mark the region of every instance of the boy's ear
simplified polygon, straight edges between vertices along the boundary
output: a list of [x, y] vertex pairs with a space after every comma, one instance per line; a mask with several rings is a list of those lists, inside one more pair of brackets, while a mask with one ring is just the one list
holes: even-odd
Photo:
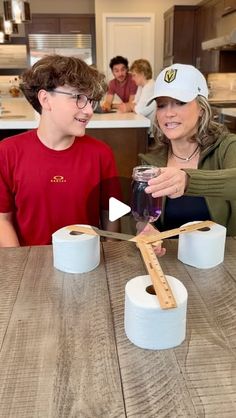
[[39, 89], [38, 95], [38, 99], [42, 107], [43, 108], [49, 110], [51, 110], [50, 99], [49, 94], [50, 93], [43, 89], [41, 89], [40, 91]]

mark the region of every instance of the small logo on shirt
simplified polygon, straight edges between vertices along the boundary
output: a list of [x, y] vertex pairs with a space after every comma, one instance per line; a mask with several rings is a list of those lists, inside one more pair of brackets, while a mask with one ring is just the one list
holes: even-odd
[[55, 175], [51, 180], [51, 182], [56, 183], [62, 183], [66, 182], [66, 178], [65, 180], [64, 177], [59, 175]]
[[168, 83], [170, 83], [175, 80], [177, 72], [177, 69], [171, 69], [169, 70], [168, 70], [165, 72], [164, 81]]

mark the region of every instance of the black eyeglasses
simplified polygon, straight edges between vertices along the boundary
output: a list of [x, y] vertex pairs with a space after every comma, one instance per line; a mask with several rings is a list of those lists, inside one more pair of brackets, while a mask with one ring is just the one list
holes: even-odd
[[88, 102], [89, 102], [93, 110], [95, 110], [98, 104], [98, 101], [95, 100], [86, 96], [85, 94], [79, 94], [81, 93], [75, 94], [77, 93], [71, 93], [58, 90], [52, 90], [52, 92], [63, 94], [70, 96], [75, 99], [76, 99], [76, 104], [79, 110], [80, 109], [84, 109]]

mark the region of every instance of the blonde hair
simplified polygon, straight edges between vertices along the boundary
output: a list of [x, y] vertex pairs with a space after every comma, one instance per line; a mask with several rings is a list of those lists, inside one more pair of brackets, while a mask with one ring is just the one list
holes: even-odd
[[134, 71], [138, 73], [142, 73], [147, 80], [151, 79], [152, 77], [152, 70], [151, 65], [148, 60], [144, 59], [138, 59], [133, 62], [130, 68], [130, 72]]

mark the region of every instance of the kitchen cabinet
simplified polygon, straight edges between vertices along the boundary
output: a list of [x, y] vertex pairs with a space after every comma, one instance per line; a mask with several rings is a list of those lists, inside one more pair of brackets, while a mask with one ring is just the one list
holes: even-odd
[[187, 64], [195, 64], [195, 42], [194, 38], [195, 30], [195, 23], [197, 6], [174, 6], [168, 10], [164, 14], [164, 54], [163, 61], [164, 67], [171, 65], [173, 63], [181, 62]]
[[201, 45], [203, 41], [206, 41], [217, 37], [217, 27], [222, 16], [223, 4], [223, 0], [210, 0], [203, 3], [198, 9], [196, 13], [196, 55], [195, 64], [197, 68], [201, 71], [206, 74], [210, 72], [218, 72], [220, 64], [220, 52], [217, 50], [202, 50]]
[[216, 72], [236, 72], [235, 50], [230, 48], [206, 50], [202, 50], [202, 42], [210, 40], [219, 37], [219, 27], [222, 27], [222, 21], [225, 11], [228, 10], [227, 14], [230, 13], [229, 8], [234, 6], [236, 10], [236, 0], [231, 1], [221, 0], [206, 0], [199, 4], [199, 7], [196, 13], [196, 60], [195, 64], [197, 68], [205, 74]]
[[26, 26], [26, 30], [28, 34], [34, 33], [39, 34], [50, 34], [59, 33], [59, 29], [60, 27], [59, 22], [59, 18], [58, 17], [43, 15], [42, 17], [41, 15], [37, 16], [36, 15], [32, 15], [32, 21]]
[[73, 33], [92, 34], [94, 31], [95, 21], [94, 17], [89, 17], [85, 16], [81, 17], [82, 16], [76, 17], [66, 17], [64, 16], [60, 18], [60, 33]]
[[59, 15], [37, 14], [33, 14], [31, 23], [26, 26], [27, 34], [68, 34], [73, 33], [90, 34], [95, 35], [95, 19], [94, 15]]

